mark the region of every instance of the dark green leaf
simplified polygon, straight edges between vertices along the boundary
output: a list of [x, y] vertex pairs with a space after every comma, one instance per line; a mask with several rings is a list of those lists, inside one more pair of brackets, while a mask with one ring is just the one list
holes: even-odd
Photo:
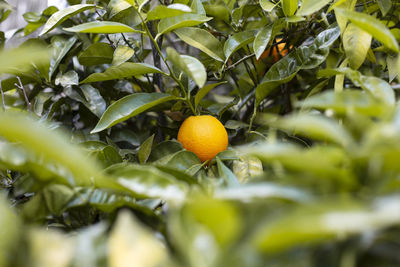
[[147, 160], [151, 152], [154, 138], [154, 134], [153, 134], [143, 142], [139, 148], [138, 153], [138, 158], [140, 163], [142, 164], [146, 163]]
[[132, 28], [124, 24], [116, 22], [106, 21], [98, 21], [94, 22], [90, 22], [82, 24], [68, 28], [64, 28], [65, 31], [73, 32], [94, 33], [110, 34], [117, 33], [128, 33], [130, 32], [143, 33], [143, 32]]
[[82, 52], [78, 57], [79, 63], [85, 66], [88, 66], [104, 64], [109, 64], [111, 63], [113, 59], [113, 55], [114, 51], [110, 45], [105, 43], [95, 43]]

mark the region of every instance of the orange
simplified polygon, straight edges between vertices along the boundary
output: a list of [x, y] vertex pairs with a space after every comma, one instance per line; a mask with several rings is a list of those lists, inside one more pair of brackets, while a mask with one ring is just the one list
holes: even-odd
[[218, 153], [227, 149], [228, 143], [228, 135], [226, 130], [220, 121], [214, 117], [209, 115], [203, 115], [201, 116], [190, 116], [183, 122], [179, 130], [177, 139], [182, 144], [185, 149], [194, 153], [199, 157], [202, 162], [213, 159]]
[[[280, 60], [280, 59], [288, 54], [288, 49], [285, 49], [286, 43], [281, 43], [277, 45], [273, 47], [272, 46], [272, 51], [271, 53], [271, 48], [266, 49], [263, 53], [260, 58], [263, 59], [265, 59], [269, 57], [270, 55], [272, 58], [272, 62], [275, 63]], [[276, 42], [280, 42], [282, 39], [277, 37]]]

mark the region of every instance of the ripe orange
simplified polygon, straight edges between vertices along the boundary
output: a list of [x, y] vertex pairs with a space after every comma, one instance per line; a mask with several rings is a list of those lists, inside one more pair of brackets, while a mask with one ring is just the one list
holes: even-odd
[[214, 117], [209, 115], [203, 115], [201, 116], [189, 116], [182, 124], [178, 133], [178, 141], [181, 142], [185, 149], [194, 153], [199, 157], [202, 162], [213, 159], [218, 153], [227, 149], [228, 143], [228, 135], [226, 130], [220, 121]]
[[[281, 43], [277, 45], [273, 47], [272, 46], [272, 51], [271, 53], [271, 48], [266, 49], [263, 53], [260, 58], [263, 59], [265, 59], [269, 57], [270, 55], [272, 58], [272, 62], [275, 63], [280, 60], [280, 59], [288, 54], [288, 49], [285, 49], [286, 43]], [[280, 42], [282, 39], [277, 37], [276, 42]]]

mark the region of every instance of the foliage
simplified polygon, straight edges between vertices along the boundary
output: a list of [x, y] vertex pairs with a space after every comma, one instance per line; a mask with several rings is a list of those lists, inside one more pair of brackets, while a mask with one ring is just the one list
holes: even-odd
[[[62, 10], [50, 6], [40, 13], [29, 12], [24, 15], [26, 26], [16, 32], [14, 38], [24, 40], [19, 47], [3, 49], [0, 55], [1, 90], [0, 113], [0, 178], [3, 195], [0, 199], [0, 266], [346, 266], [399, 266], [400, 240], [400, 107], [398, 103], [400, 16], [399, 2], [390, 0], [358, 1], [329, 1], [301, 0], [261, 1], [181, 0], [174, 1], [120, 0], [81, 1], [69, 0], [69, 7]], [[210, 113], [223, 123], [229, 134], [230, 147], [210, 162], [202, 163], [193, 152], [185, 151], [176, 139], [179, 126], [185, 117]], [[289, 53], [274, 64], [273, 57], [260, 57], [267, 50], [272, 51], [283, 42]], [[0, 1], [0, 21], [6, 20], [13, 8], [4, 1]]]

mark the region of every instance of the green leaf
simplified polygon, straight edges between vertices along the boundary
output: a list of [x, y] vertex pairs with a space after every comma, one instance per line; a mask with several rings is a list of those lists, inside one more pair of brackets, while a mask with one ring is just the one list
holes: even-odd
[[380, 10], [381, 10], [382, 16], [386, 16], [386, 15], [390, 10], [392, 6], [392, 1], [390, 0], [377, 0]]
[[245, 32], [241, 32], [234, 34], [229, 37], [227, 41], [225, 41], [224, 45], [225, 63], [233, 53], [246, 45], [253, 41], [255, 37], [255, 35], [254, 31], [243, 31]]
[[192, 12], [191, 8], [185, 5], [177, 3], [178, 4], [172, 4], [167, 6], [159, 5], [158, 5], [151, 10], [147, 13], [147, 20], [149, 21], [172, 17]]
[[195, 97], [195, 108], [197, 108], [197, 107], [200, 102], [208, 93], [209, 92], [214, 88], [222, 84], [227, 83], [225, 82], [218, 82], [220, 83], [215, 83], [206, 85], [200, 89], [197, 93]]
[[22, 113], [12, 112], [7, 111], [5, 112], [0, 112], [0, 124], [8, 127], [0, 127], [0, 136], [12, 141], [20, 143], [21, 147], [41, 158], [41, 165], [57, 164], [57, 168], [54, 165], [53, 169], [59, 168], [58, 172], [63, 174], [70, 184], [85, 185], [93, 185], [94, 178], [99, 175], [101, 169], [97, 163], [92, 159], [87, 157], [85, 153], [79, 148], [66, 141], [69, 138], [61, 132], [57, 131], [50, 131], [48, 127], [44, 123], [39, 123], [30, 117]]
[[50, 65], [48, 71], [48, 73], [43, 73], [49, 82], [51, 79], [54, 73], [62, 60], [71, 49], [75, 43], [78, 39], [77, 36], [73, 36], [68, 39], [66, 39], [60, 36], [56, 36], [52, 38], [51, 43], [52, 48], [53, 48], [50, 60]]
[[186, 28], [181, 28], [174, 31], [178, 36], [181, 40], [194, 47], [197, 48], [216, 60], [223, 62], [225, 57], [224, 56], [222, 45], [220, 41], [209, 32], [205, 30], [199, 28], [189, 27], [184, 27]]
[[361, 87], [379, 100], [391, 106], [395, 105], [395, 95], [393, 90], [391, 86], [385, 81], [379, 78], [372, 76], [366, 76], [362, 75], [357, 71], [347, 68], [340, 68], [336, 69], [332, 69], [320, 70], [317, 75], [321, 77], [322, 76], [328, 76], [340, 74], [344, 74], [357, 86]]
[[80, 83], [87, 83], [103, 81], [118, 79], [122, 79], [145, 74], [152, 73], [160, 73], [165, 74], [161, 70], [151, 65], [144, 63], [136, 63], [126, 62], [117, 66], [113, 66], [109, 68], [103, 73], [96, 73], [92, 74]]
[[311, 69], [316, 67], [324, 62], [329, 53], [329, 48], [340, 35], [340, 31], [339, 27], [333, 27], [321, 32], [310, 46], [306, 46], [303, 44], [299, 47], [277, 62], [269, 69], [260, 83], [256, 88], [256, 106], [271, 92], [278, 86], [289, 81], [294, 78], [298, 71], [305, 69]]
[[86, 101], [83, 102], [84, 105], [98, 117], [102, 117], [101, 116], [104, 112], [106, 108], [106, 103], [99, 91], [99, 90], [88, 84], [85, 84], [80, 86], [81, 89]]
[[119, 45], [114, 52], [112, 60], [112, 65], [114, 66], [118, 66], [132, 58], [132, 57], [135, 53], [135, 51], [131, 48], [126, 46], [120, 45]]
[[354, 111], [371, 116], [378, 116], [384, 114], [387, 109], [387, 106], [383, 104], [372, 96], [363, 92], [359, 90], [346, 90], [339, 92], [329, 91], [314, 95], [302, 101], [297, 103], [296, 106], [303, 108], [313, 108], [325, 110], [332, 109], [335, 113], [344, 115]]
[[[165, 164], [167, 166], [171, 168], [173, 168], [184, 171], [188, 171], [192, 166], [199, 164], [201, 164], [201, 162], [197, 155], [192, 152], [184, 150], [182, 150], [172, 155]], [[158, 162], [162, 163], [159, 161], [158, 161]]]
[[175, 66], [178, 68], [187, 75], [194, 80], [195, 83], [200, 87], [201, 87], [205, 84], [207, 77], [206, 69], [205, 68], [201, 62], [197, 59], [193, 57], [184, 55], [180, 55], [177, 51], [172, 48], [168, 47], [167, 50], [167, 57], [173, 64]]
[[147, 160], [151, 152], [154, 138], [154, 134], [153, 134], [142, 143], [138, 151], [138, 158], [140, 163], [142, 164], [146, 163]]
[[272, 3], [268, 0], [259, 0], [259, 3], [262, 9], [267, 12], [270, 12], [275, 8], [276, 4]]
[[284, 13], [286, 17], [289, 17], [294, 15], [298, 7], [298, 0], [281, 0], [282, 8]]
[[137, 115], [146, 110], [162, 103], [176, 99], [176, 97], [167, 94], [159, 93], [137, 93], [130, 95], [126, 96], [110, 105], [104, 113], [100, 119], [96, 126], [91, 132], [92, 133], [99, 132], [112, 126], [118, 123], [126, 120], [132, 117]]
[[124, 24], [116, 22], [106, 21], [93, 21], [95, 22], [90, 22], [82, 24], [68, 28], [64, 28], [65, 31], [73, 32], [94, 33], [106, 34], [123, 33], [134, 32], [139, 33], [143, 33], [142, 31], [134, 29]]
[[219, 176], [223, 178], [225, 182], [225, 184], [229, 187], [235, 187], [240, 185], [240, 184], [237, 178], [229, 168], [217, 157], [216, 158], [218, 169]]
[[195, 14], [183, 14], [178, 16], [161, 19], [158, 24], [158, 33], [156, 37], [156, 38], [161, 35], [179, 28], [195, 26], [211, 20], [212, 18], [204, 16], [206, 15]]
[[[160, 143], [155, 146], [151, 152], [150, 156], [149, 157], [149, 161], [157, 161], [166, 162], [177, 152], [183, 150], [183, 147], [181, 143], [176, 141], [168, 140]], [[163, 159], [168, 158], [167, 161]]]
[[95, 43], [82, 52], [78, 57], [79, 63], [85, 66], [88, 66], [104, 64], [108, 64], [112, 63], [114, 50], [113, 49], [109, 44], [105, 43]]
[[302, 0], [300, 9], [298, 11], [296, 15], [301, 16], [307, 16], [312, 14], [318, 11], [328, 4], [328, 3], [332, 1], [333, 0]]
[[74, 5], [66, 8], [55, 13], [49, 18], [40, 34], [38, 35], [42, 35], [47, 33], [56, 27], [69, 18], [79, 13], [84, 11], [95, 7], [95, 5], [89, 4], [77, 4], [79, 5]]
[[146, 165], [137, 165], [121, 163], [113, 166], [107, 169], [108, 174], [118, 183], [139, 197], [154, 198], [159, 198], [167, 200], [183, 200], [188, 190], [188, 183], [176, 179], [171, 175], [161, 171], [154, 166]]
[[397, 41], [389, 29], [379, 20], [369, 15], [340, 8], [335, 8], [335, 12], [348, 19], [354, 24], [363, 30], [370, 34], [388, 48], [396, 52], [400, 52], [399, 47]]
[[218, 189], [214, 192], [214, 197], [218, 199], [235, 200], [239, 200], [244, 202], [248, 202], [254, 200], [260, 199], [264, 200], [269, 199], [280, 199], [295, 202], [305, 203], [311, 199], [311, 196], [305, 192], [297, 188], [293, 187], [289, 187], [278, 185], [279, 184], [268, 183], [264, 183], [245, 184], [239, 187], [230, 187], [226, 188]]
[[274, 24], [269, 24], [260, 30], [257, 34], [254, 40], [253, 47], [254, 52], [257, 60], [261, 57], [262, 54], [265, 50], [270, 41]]
[[368, 33], [362, 30], [358, 27], [351, 23], [350, 23], [344, 32], [343, 37], [343, 46], [345, 50], [346, 55], [349, 60], [350, 68], [357, 69], [361, 66], [365, 59], [371, 44], [372, 36]]
[[339, 144], [345, 147], [349, 146], [353, 144], [353, 140], [351, 136], [347, 130], [341, 125], [335, 121], [331, 119], [326, 117], [307, 114], [295, 114], [278, 119], [276, 122], [271, 122], [270, 125], [282, 129], [291, 131], [295, 134], [303, 135], [310, 138], [319, 140], [324, 141], [331, 141], [335, 143]]

